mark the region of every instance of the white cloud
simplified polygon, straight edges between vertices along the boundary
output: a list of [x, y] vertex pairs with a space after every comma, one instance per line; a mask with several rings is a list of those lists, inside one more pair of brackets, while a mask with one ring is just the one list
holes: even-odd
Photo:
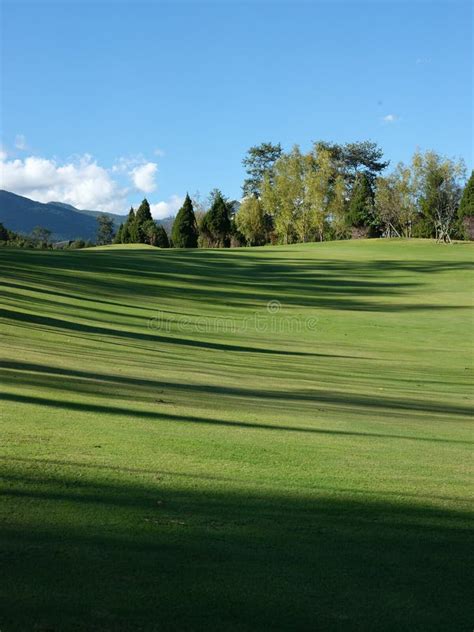
[[388, 123], [393, 123], [397, 121], [398, 119], [398, 117], [396, 115], [392, 114], [388, 114], [382, 118], [383, 122]]
[[150, 193], [156, 189], [156, 184], [155, 179], [157, 171], [157, 163], [149, 162], [142, 165], [135, 167], [130, 173], [134, 184], [137, 189], [146, 193]]
[[152, 215], [155, 219], [161, 219], [172, 216], [176, 215], [176, 214], [184, 202], [184, 198], [177, 195], [173, 195], [166, 201], [161, 201], [154, 204], [150, 204]]
[[27, 149], [26, 139], [24, 135], [22, 134], [17, 134], [15, 138], [15, 148], [19, 150], [23, 151]]
[[1, 156], [0, 175], [0, 187], [41, 202], [58, 201], [71, 204], [81, 209], [89, 209], [113, 212], [121, 212], [127, 205], [126, 198], [128, 191], [119, 185], [111, 176], [110, 171], [98, 164], [91, 156], [86, 154], [62, 165], [56, 161], [35, 156], [30, 156], [24, 159], [7, 160], [5, 155]]
[[114, 164], [111, 169], [112, 172], [121, 173], [128, 175], [131, 175], [131, 171], [135, 168], [143, 165], [148, 162], [142, 153], [130, 155], [122, 156], [115, 160]]
[[[19, 194], [40, 202], [58, 201], [70, 204], [77, 208], [122, 213], [130, 207], [129, 194], [136, 190], [149, 194], [156, 189], [157, 164], [153, 162], [146, 162], [142, 155], [118, 158], [111, 168], [102, 167], [90, 154], [74, 157], [63, 162], [38, 156], [28, 156], [22, 159], [9, 158], [6, 151], [0, 147], [0, 188]], [[184, 197], [173, 195], [167, 199], [150, 204], [153, 217], [159, 219], [175, 215], [183, 203]], [[126, 185], [130, 176], [134, 185], [134, 189]]]

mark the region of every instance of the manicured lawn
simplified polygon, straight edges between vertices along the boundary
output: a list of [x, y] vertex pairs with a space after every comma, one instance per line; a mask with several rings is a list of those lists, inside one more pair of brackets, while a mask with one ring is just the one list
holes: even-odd
[[469, 535], [472, 488], [472, 439], [470, 396], [472, 392], [472, 248], [468, 243], [444, 247], [425, 241], [401, 242], [372, 240], [251, 249], [187, 251], [124, 247], [65, 252], [0, 250], [2, 358], [1, 472], [1, 631], [323, 630], [471, 631], [472, 544]]

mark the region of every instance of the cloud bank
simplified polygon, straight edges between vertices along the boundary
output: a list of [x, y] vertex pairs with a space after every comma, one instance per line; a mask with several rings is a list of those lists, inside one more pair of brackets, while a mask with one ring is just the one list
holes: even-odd
[[[125, 214], [130, 206], [130, 196], [135, 197], [137, 192], [148, 194], [154, 192], [157, 188], [156, 178], [158, 170], [158, 163], [146, 161], [142, 158], [129, 159], [121, 158], [110, 168], [102, 166], [89, 154], [75, 157], [63, 162], [56, 160], [33, 155], [23, 158], [9, 158], [5, 151], [0, 151], [0, 188], [4, 189], [40, 202], [57, 201], [70, 204], [78, 208]], [[182, 202], [182, 198], [174, 194], [166, 201], [150, 202], [154, 217], [160, 218], [175, 214]]]
[[81, 209], [89, 209], [107, 211], [112, 211], [123, 208], [126, 204], [126, 189], [120, 186], [111, 176], [108, 170], [98, 165], [96, 161], [89, 155], [84, 155], [73, 161], [61, 164], [53, 160], [35, 156], [30, 156], [24, 159], [2, 160], [0, 168], [0, 187], [5, 189], [41, 202], [58, 201], [70, 204]]

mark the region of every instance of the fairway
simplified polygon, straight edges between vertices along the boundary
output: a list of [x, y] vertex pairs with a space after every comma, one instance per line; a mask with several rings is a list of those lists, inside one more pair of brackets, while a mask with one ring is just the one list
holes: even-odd
[[254, 630], [471, 631], [472, 542], [470, 536], [472, 497], [472, 244], [443, 246], [422, 240], [362, 240], [227, 250], [166, 250], [136, 245], [86, 249], [82, 251], [0, 250], [2, 359], [1, 480], [1, 632]]

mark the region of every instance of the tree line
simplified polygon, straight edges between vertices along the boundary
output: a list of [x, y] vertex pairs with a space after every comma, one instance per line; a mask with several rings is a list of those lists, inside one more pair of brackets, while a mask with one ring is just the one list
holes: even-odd
[[[54, 247], [55, 243], [52, 239], [52, 231], [42, 226], [37, 226], [27, 235], [10, 230], [0, 223], [0, 246], [12, 246], [18, 248], [41, 249], [50, 249]], [[96, 245], [90, 240], [77, 239], [73, 240], [59, 242], [61, 246], [70, 249], [80, 249]]]
[[289, 243], [365, 237], [426, 237], [448, 242], [453, 238], [469, 238], [469, 221], [464, 221], [474, 214], [472, 191], [474, 184], [473, 175], [464, 189], [466, 168], [462, 161], [441, 156], [433, 151], [415, 152], [409, 165], [400, 163], [388, 173], [389, 162], [383, 159], [383, 152], [375, 143], [368, 141], [340, 145], [321, 141], [315, 143], [309, 152], [303, 154], [298, 146], [285, 154], [280, 146], [267, 143], [251, 148], [243, 162], [248, 174], [243, 187], [244, 199], [236, 217], [237, 227], [245, 237], [248, 245], [261, 245], [267, 243]]
[[98, 217], [99, 228], [98, 229], [98, 243], [101, 244], [114, 242], [115, 243], [147, 243], [153, 246], [165, 248], [169, 247], [169, 241], [167, 233], [163, 226], [159, 225], [153, 220], [149, 203], [145, 198], [136, 211], [131, 208], [125, 222], [121, 224], [115, 236], [113, 234], [113, 224], [108, 216], [104, 215]]
[[[462, 160], [455, 160], [431, 151], [416, 151], [409, 164], [399, 163], [390, 171], [382, 150], [376, 143], [369, 141], [340, 144], [319, 141], [314, 143], [310, 151], [303, 153], [297, 144], [288, 152], [283, 151], [281, 145], [267, 142], [250, 148], [242, 161], [246, 174], [242, 189], [242, 201], [230, 200], [218, 189], [213, 190], [205, 203], [198, 195], [186, 197], [174, 220], [170, 233], [153, 219], [148, 201], [144, 199], [137, 209], [131, 208], [126, 219], [115, 233], [113, 219], [105, 214], [98, 216], [97, 244], [144, 243], [163, 248], [224, 248], [238, 246], [254, 246], [368, 237], [411, 237], [434, 238], [440, 242], [449, 242], [453, 239], [474, 239], [474, 171], [465, 185], [466, 169]], [[38, 226], [30, 236], [18, 235], [0, 225], [0, 242], [26, 247], [51, 247], [50, 231]], [[77, 239], [66, 247], [80, 248], [93, 244]]]
[[241, 202], [229, 200], [217, 189], [211, 192], [207, 205], [188, 195], [176, 217], [169, 237], [163, 227], [154, 228], [146, 199], [135, 213], [132, 208], [128, 219], [120, 229], [115, 239], [121, 243], [140, 242], [179, 248], [253, 246], [368, 237], [413, 237], [434, 238], [440, 242], [449, 242], [453, 239], [473, 238], [474, 216], [474, 174], [465, 186], [466, 169], [462, 160], [454, 160], [432, 151], [416, 151], [409, 164], [400, 163], [388, 173], [389, 162], [384, 160], [382, 148], [370, 141], [341, 144], [318, 141], [306, 154], [297, 146], [284, 153], [280, 144], [264, 143], [250, 148], [242, 162], [247, 174], [242, 187], [243, 197]]
[[208, 207], [201, 202], [198, 195], [193, 199], [187, 194], [183, 204], [176, 216], [169, 236], [163, 226], [156, 223], [152, 218], [149, 203], [145, 198], [135, 213], [132, 207], [126, 220], [114, 236], [112, 220], [106, 215], [98, 217], [99, 226], [98, 231], [98, 243], [144, 243], [165, 248], [227, 247], [244, 244], [243, 238], [239, 238], [235, 223], [235, 214], [237, 202], [228, 200], [217, 188], [209, 196]]

